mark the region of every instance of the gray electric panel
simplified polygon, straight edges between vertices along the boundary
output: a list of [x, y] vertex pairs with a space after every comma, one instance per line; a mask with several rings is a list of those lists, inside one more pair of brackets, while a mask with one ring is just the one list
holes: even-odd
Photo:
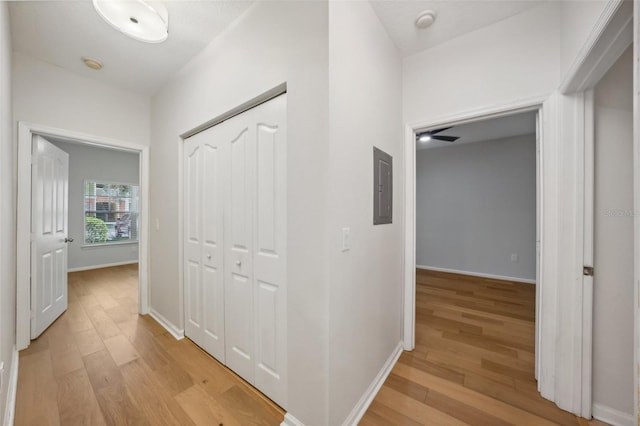
[[388, 154], [373, 146], [374, 168], [374, 208], [373, 225], [392, 223], [392, 190], [393, 186], [392, 178], [393, 174], [392, 167], [392, 157]]

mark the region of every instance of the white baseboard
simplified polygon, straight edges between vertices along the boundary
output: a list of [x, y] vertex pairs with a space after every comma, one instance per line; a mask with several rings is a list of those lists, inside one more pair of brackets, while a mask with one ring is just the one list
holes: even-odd
[[178, 340], [185, 338], [184, 329], [180, 329], [162, 315], [156, 311], [152, 307], [149, 311], [149, 315], [153, 318], [169, 332], [172, 336]]
[[282, 426], [305, 426], [304, 424], [292, 415], [290, 413], [286, 413], [283, 422], [279, 425]]
[[111, 263], [107, 264], [87, 266], [72, 268], [68, 268], [67, 272], [76, 272], [90, 270], [106, 268], [111, 267], [120, 266], [139, 263], [138, 259], [133, 261], [127, 261]]
[[18, 374], [19, 353], [17, 349], [14, 345], [12, 356], [7, 393], [7, 396], [5, 404], [4, 426], [13, 426], [14, 422], [17, 390]]
[[343, 426], [354, 426], [358, 424], [364, 415], [390, 373], [403, 351], [403, 341], [400, 341], [389, 357], [368, 388], [354, 407], [349, 415], [343, 423]]
[[475, 272], [466, 271], [444, 268], [420, 265], [416, 265], [416, 268], [421, 269], [442, 272], [452, 273], [471, 276], [494, 279], [512, 281], [530, 284], [536, 284], [535, 279], [530, 279], [514, 277], [504, 276]]
[[610, 407], [595, 403], [594, 402], [592, 410], [593, 417], [599, 420], [614, 426], [636, 426], [633, 415], [631, 414], [619, 411]]

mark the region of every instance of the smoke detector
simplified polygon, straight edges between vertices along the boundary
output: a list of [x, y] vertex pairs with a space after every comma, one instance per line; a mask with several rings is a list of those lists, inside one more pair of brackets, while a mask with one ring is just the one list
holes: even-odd
[[415, 22], [415, 26], [419, 29], [425, 29], [431, 26], [435, 21], [437, 15], [435, 11], [431, 10], [427, 10], [420, 12], [416, 18]]

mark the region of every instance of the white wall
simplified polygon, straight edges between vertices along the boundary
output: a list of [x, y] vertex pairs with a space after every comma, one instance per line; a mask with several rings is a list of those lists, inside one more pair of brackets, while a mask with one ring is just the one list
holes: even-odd
[[68, 266], [69, 270], [78, 269], [85, 269], [121, 263], [138, 261], [138, 244], [133, 244], [83, 247], [84, 227], [84, 180], [100, 180], [105, 182], [124, 183], [139, 185], [139, 154], [130, 152], [101, 148], [95, 146], [49, 140], [54, 144], [69, 154], [69, 234], [75, 241], [68, 245]]
[[324, 241], [326, 206], [325, 202], [328, 150], [328, 81], [327, 4], [323, 2], [293, 2], [257, 2], [222, 36], [210, 44], [201, 55], [183, 69], [171, 83], [152, 98], [151, 203], [150, 286], [152, 308], [179, 328], [183, 328], [179, 266], [180, 227], [179, 192], [181, 153], [181, 134], [282, 83], [287, 82], [288, 122], [287, 174], [288, 178], [287, 245], [288, 394], [287, 411], [308, 425], [327, 425], [327, 294], [325, 274], [326, 264]]
[[[330, 332], [330, 425], [341, 424], [366, 390], [401, 340], [403, 216], [402, 171], [403, 145], [401, 117], [401, 58], [368, 2], [329, 2], [330, 97], [329, 101], [330, 121], [329, 203], [326, 237], [330, 263], [330, 308], [329, 312]], [[393, 156], [393, 223], [373, 226], [373, 149], [374, 145]], [[349, 226], [351, 250], [341, 252], [341, 230]]]
[[11, 41], [8, 6], [8, 2], [0, 2], [0, 207], [0, 251], [2, 255], [0, 259], [0, 362], [4, 362], [5, 369], [0, 390], [0, 421], [4, 422], [7, 409], [6, 405], [9, 385], [9, 377], [12, 366], [12, 356], [15, 350], [15, 228], [15, 173], [14, 160], [16, 153], [12, 136], [12, 117], [11, 104], [12, 100], [11, 85]]
[[[633, 91], [632, 80], [633, 61], [631, 46], [595, 87], [595, 215], [594, 273], [593, 366], [593, 398], [594, 406], [608, 407], [633, 416], [634, 407], [633, 388], [633, 303], [634, 296], [633, 257], [633, 196], [632, 95]], [[594, 407], [594, 416], [602, 415]]]
[[[530, 280], [536, 279], [536, 172], [535, 134], [488, 141], [416, 151], [416, 265]], [[511, 254], [518, 254], [518, 262], [511, 262]]]
[[15, 121], [24, 121], [87, 134], [145, 145], [149, 145], [150, 119], [149, 98], [91, 80], [60, 68], [19, 53], [13, 53], [13, 117]]
[[403, 66], [403, 115], [405, 123], [422, 122], [491, 106], [498, 106], [524, 99], [549, 96], [560, 83], [560, 2], [547, 2], [525, 12], [436, 46], [404, 59]]

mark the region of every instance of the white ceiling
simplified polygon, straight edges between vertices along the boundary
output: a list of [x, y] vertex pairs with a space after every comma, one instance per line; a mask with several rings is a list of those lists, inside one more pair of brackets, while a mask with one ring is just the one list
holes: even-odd
[[[13, 50], [20, 52], [79, 74], [143, 94], [152, 95], [182, 67], [252, 5], [254, 0], [230, 0], [200, 1], [178, 0], [164, 2], [169, 12], [169, 37], [165, 42], [158, 44], [148, 44], [131, 39], [111, 27], [96, 13], [90, 0], [73, 1], [10, 1], [10, 10]], [[102, 62], [105, 67], [100, 71], [93, 71], [83, 64], [81, 57], [90, 57]]]
[[[105, 23], [93, 8], [91, 0], [11, 1], [10, 6], [13, 50], [28, 55], [78, 74], [147, 95], [153, 94], [185, 64], [195, 56], [255, 2], [265, 0], [164, 0], [169, 13], [169, 38], [162, 44], [149, 44], [130, 39]], [[487, 0], [370, 0], [376, 13], [392, 39], [405, 56], [494, 23], [536, 6], [541, 1]], [[432, 9], [439, 13], [436, 22], [429, 29], [417, 30], [414, 25], [417, 14], [424, 9]], [[81, 57], [95, 58], [105, 65], [99, 73], [84, 66]]]
[[448, 142], [433, 140], [426, 142], [422, 142], [416, 141], [416, 149], [420, 150], [433, 148], [457, 146], [461, 144], [480, 142], [536, 133], [536, 111], [530, 112], [522, 113], [454, 126], [445, 131], [438, 133], [438, 135], [449, 136], [457, 136], [461, 138], [453, 142]]
[[[539, 5], [542, 1], [488, 0], [442, 0], [438, 1], [424, 0], [370, 0], [375, 11], [390, 37], [401, 51], [403, 56], [407, 56], [486, 26], [493, 24]], [[416, 17], [420, 12], [429, 9], [438, 13], [433, 25], [426, 29], [417, 29], [414, 24]]]

